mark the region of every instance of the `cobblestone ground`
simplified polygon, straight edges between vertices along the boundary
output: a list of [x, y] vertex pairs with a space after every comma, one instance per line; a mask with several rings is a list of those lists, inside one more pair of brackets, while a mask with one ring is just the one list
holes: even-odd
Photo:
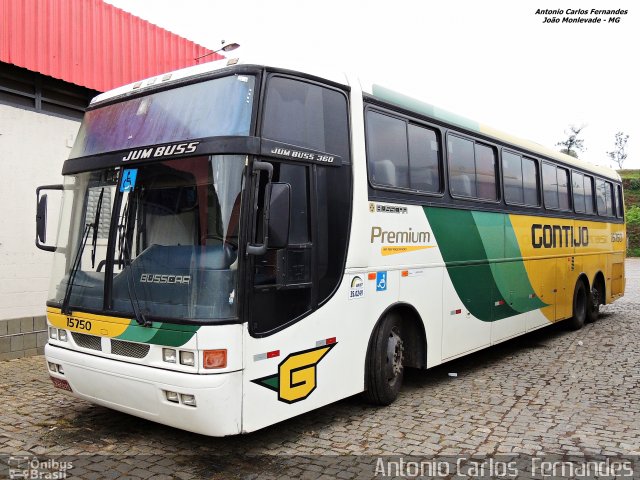
[[[37, 455], [61, 460], [73, 458], [70, 476], [78, 478], [219, 478], [252, 477], [354, 478], [359, 471], [350, 453], [366, 458], [381, 455], [412, 455], [426, 458], [434, 455], [487, 454], [640, 455], [640, 260], [627, 260], [627, 293], [624, 299], [604, 308], [600, 320], [572, 333], [558, 324], [427, 371], [408, 371], [401, 396], [388, 408], [373, 408], [354, 397], [249, 435], [222, 439], [210, 438], [162, 426], [75, 399], [54, 389], [48, 377], [42, 356], [0, 362], [0, 455]], [[0, 478], [7, 471], [0, 462]]]

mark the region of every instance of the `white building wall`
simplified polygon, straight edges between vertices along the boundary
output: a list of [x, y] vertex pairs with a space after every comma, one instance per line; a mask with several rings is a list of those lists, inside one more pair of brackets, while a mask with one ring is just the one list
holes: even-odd
[[[80, 122], [0, 104], [0, 219], [0, 320], [14, 318], [44, 315], [53, 254], [35, 248], [36, 186], [62, 183], [61, 168], [69, 154], [79, 127]], [[57, 196], [50, 195], [51, 203], [47, 243], [51, 245], [55, 240], [54, 234], [57, 227]]]

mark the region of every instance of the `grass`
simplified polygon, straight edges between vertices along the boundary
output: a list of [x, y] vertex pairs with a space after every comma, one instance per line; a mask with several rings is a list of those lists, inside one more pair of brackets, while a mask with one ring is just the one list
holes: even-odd
[[625, 208], [629, 214], [627, 216], [627, 233], [629, 240], [629, 247], [627, 250], [627, 256], [632, 257], [640, 257], [640, 242], [638, 239], [638, 229], [640, 225], [640, 221], [634, 211], [631, 207], [640, 207], [640, 170], [623, 169], [618, 171], [623, 180]]
[[618, 170], [618, 172], [623, 179], [636, 179], [640, 178], [640, 170], [636, 169], [633, 170], [629, 169], [621, 169], [623, 170]]

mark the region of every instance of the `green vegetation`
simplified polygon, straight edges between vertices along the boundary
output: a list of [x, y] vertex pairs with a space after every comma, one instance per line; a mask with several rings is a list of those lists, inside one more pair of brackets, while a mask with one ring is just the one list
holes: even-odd
[[618, 172], [622, 178], [623, 182], [627, 229], [628, 245], [627, 256], [640, 256], [640, 170], [619, 170]]

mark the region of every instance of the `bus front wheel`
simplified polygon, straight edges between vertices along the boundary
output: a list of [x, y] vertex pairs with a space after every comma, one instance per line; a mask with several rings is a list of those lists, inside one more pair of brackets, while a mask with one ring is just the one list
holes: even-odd
[[377, 405], [389, 405], [395, 400], [400, 390], [403, 379], [404, 343], [402, 338], [401, 323], [399, 315], [390, 312], [378, 325], [373, 334], [367, 358], [366, 371], [366, 384], [367, 388], [364, 394], [365, 399], [370, 403]]
[[583, 327], [587, 317], [589, 296], [587, 294], [587, 290], [583, 281], [579, 280], [576, 284], [573, 299], [573, 315], [569, 320], [569, 327], [573, 330], [577, 330]]

